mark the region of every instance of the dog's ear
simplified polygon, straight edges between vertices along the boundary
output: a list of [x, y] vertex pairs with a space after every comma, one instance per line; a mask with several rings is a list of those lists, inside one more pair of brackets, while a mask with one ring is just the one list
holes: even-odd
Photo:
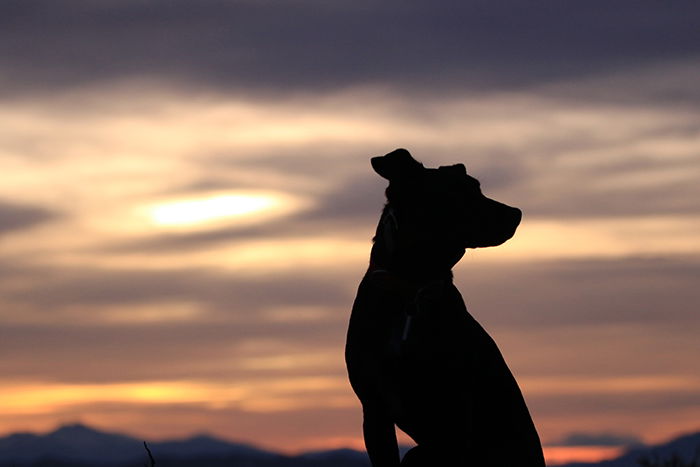
[[401, 148], [393, 151], [383, 156], [373, 157], [371, 160], [372, 167], [379, 175], [388, 180], [394, 180], [409, 175], [414, 174], [423, 168], [422, 164], [414, 159], [406, 149]]

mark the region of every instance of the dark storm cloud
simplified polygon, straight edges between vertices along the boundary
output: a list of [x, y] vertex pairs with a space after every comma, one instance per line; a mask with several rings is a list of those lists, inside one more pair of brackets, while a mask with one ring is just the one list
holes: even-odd
[[54, 218], [57, 214], [41, 207], [12, 203], [0, 200], [0, 235], [33, 227]]
[[625, 68], [641, 64], [692, 57], [700, 53], [700, 31], [696, 26], [700, 7], [697, 2], [683, 1], [668, 5], [649, 0], [537, 3], [518, 0], [499, 2], [341, 2], [293, 1], [278, 2], [222, 1], [189, 2], [184, 0], [141, 2], [33, 1], [9, 0], [0, 6], [0, 63], [6, 88], [50, 89], [60, 86], [78, 86], [93, 82], [134, 77], [147, 77], [216, 86], [226, 89], [257, 88], [261, 90], [325, 89], [365, 83], [396, 84], [427, 89], [510, 87]]

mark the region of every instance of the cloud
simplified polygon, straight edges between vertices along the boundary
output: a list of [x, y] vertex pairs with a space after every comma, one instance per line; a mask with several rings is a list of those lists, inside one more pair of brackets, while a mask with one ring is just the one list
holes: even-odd
[[[363, 271], [306, 270], [260, 277], [243, 277], [220, 270], [102, 271], [96, 269], [74, 270], [62, 269], [61, 273], [26, 270], [5, 273], [2, 293], [5, 311], [3, 372], [7, 375], [42, 375], [54, 378], [122, 378], [207, 376], [213, 378], [242, 369], [238, 365], [250, 358], [277, 358], [311, 353], [336, 356], [336, 365], [324, 370], [342, 372], [341, 351], [354, 289]], [[486, 263], [467, 257], [454, 275], [471, 313], [492, 333], [517, 373], [530, 376], [559, 374], [588, 375], [592, 378], [659, 373], [686, 375], [693, 367], [692, 356], [700, 352], [696, 337], [697, 315], [694, 305], [699, 299], [695, 286], [698, 261], [661, 259], [512, 263]], [[95, 362], [80, 366], [85, 348], [90, 348]], [[268, 361], [263, 365], [273, 373], [285, 373], [284, 367], [273, 369]], [[14, 284], [25, 283], [19, 291]], [[245, 374], [256, 367], [248, 365]]]
[[487, 263], [480, 260], [481, 252], [477, 251], [462, 260], [455, 273], [456, 280], [468, 303], [473, 305], [475, 316], [481, 317], [492, 325], [505, 328], [513, 326], [521, 329], [554, 326], [586, 327], [591, 325], [602, 327], [641, 324], [653, 327], [685, 322], [687, 326], [697, 326], [697, 317], [692, 307], [700, 298], [699, 292], [691, 285], [697, 280], [700, 260], [697, 256], [690, 257], [626, 258], [543, 261]]
[[[344, 336], [350, 304], [346, 307], [315, 308], [324, 314], [317, 313], [313, 319], [273, 319], [271, 312], [261, 312], [243, 319], [222, 321], [191, 320], [185, 322], [167, 319], [153, 322], [127, 322], [93, 323], [72, 315], [60, 323], [6, 324], [2, 330], [4, 351], [0, 363], [5, 381], [84, 383], [105, 383], [136, 382], [145, 380], [168, 381], [186, 380], [220, 382], [263, 381], [308, 376], [325, 376], [345, 380], [343, 357]], [[286, 313], [302, 315], [304, 308], [287, 307]], [[166, 316], [170, 310], [164, 303], [161, 308]]]
[[338, 187], [319, 197], [315, 206], [295, 214], [261, 224], [247, 227], [229, 226], [192, 232], [162, 234], [128, 241], [106, 247], [105, 251], [138, 252], [170, 252], [213, 247], [229, 242], [238, 242], [266, 238], [271, 240], [308, 238], [321, 233], [328, 235], [338, 235], [343, 231], [356, 232], [358, 238], [370, 239], [373, 234], [373, 226], [384, 204], [384, 182], [375, 177], [362, 175], [354, 177], [349, 181], [338, 183]]
[[324, 220], [331, 223], [343, 220], [354, 222], [372, 223], [378, 218], [385, 201], [384, 192], [387, 183], [368, 169], [366, 174], [354, 176], [343, 182], [320, 198], [317, 208], [303, 214], [301, 218], [306, 221], [317, 220]]
[[58, 214], [42, 207], [18, 204], [0, 200], [0, 235], [28, 229], [48, 221], [56, 217]]
[[195, 302], [205, 307], [234, 314], [254, 313], [264, 308], [276, 305], [331, 305], [348, 298], [347, 287], [334, 280], [330, 272], [300, 271], [293, 277], [273, 273], [262, 277], [251, 277], [197, 269], [161, 270], [153, 269], [113, 270], [60, 268], [60, 275], [53, 269], [39, 270], [33, 280], [17, 285], [8, 285], [5, 291], [5, 298], [18, 303], [27, 303], [38, 309], [44, 309], [48, 313], [63, 306], [131, 305], [158, 302]]
[[670, 10], [652, 1], [623, 1], [611, 6], [602, 2], [572, 5], [555, 3], [537, 6], [518, 0], [503, 2], [442, 2], [439, 7], [428, 1], [373, 3], [344, 1], [330, 4], [314, 1], [266, 2], [237, 1], [233, 2], [84, 2], [76, 0], [59, 4], [48, 1], [33, 2], [31, 6], [19, 1], [3, 2], [0, 55], [6, 86], [48, 91], [56, 87], [76, 87], [102, 81], [140, 77], [192, 83], [226, 89], [256, 89], [265, 91], [334, 89], [357, 84], [377, 84], [427, 90], [444, 89], [514, 88], [628, 68], [645, 63], [688, 58], [698, 54], [699, 34], [693, 20], [699, 7], [687, 1]]

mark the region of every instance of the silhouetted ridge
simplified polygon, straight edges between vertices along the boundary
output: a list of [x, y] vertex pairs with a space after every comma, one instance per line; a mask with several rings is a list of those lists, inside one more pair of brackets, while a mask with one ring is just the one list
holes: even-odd
[[[82, 424], [69, 424], [45, 434], [17, 433], [0, 438], [0, 467], [93, 467], [97, 466], [120, 467], [135, 467], [144, 465], [147, 455], [143, 446], [143, 440], [126, 435], [97, 430]], [[202, 434], [183, 439], [147, 442], [158, 464], [170, 467], [228, 467], [232, 466], [247, 467], [367, 467], [366, 455], [362, 452], [345, 449], [312, 452], [296, 456], [288, 456], [256, 447], [250, 444], [226, 441], [206, 434]]]
[[[122, 467], [142, 467], [147, 459], [142, 440], [125, 435], [96, 430], [84, 425], [74, 424], [61, 427], [50, 433], [39, 435], [31, 433], [16, 433], [0, 438], [0, 467], [92, 467], [99, 466]], [[369, 467], [366, 453], [350, 449], [336, 449], [304, 453], [297, 456], [286, 456], [275, 452], [263, 450], [243, 443], [230, 442], [206, 435], [197, 435], [187, 439], [148, 443], [154, 454], [157, 464], [166, 467]], [[656, 455], [661, 459], [667, 459], [673, 454], [679, 454], [686, 460], [692, 459], [700, 442], [700, 432], [681, 436], [663, 444], [637, 449], [632, 449], [618, 459], [596, 463], [573, 463], [562, 467], [639, 467], [637, 460], [644, 455]], [[100, 449], [95, 449], [95, 439], [100, 439]], [[72, 434], [79, 435], [69, 441], [65, 439]], [[125, 450], [119, 454], [115, 454], [121, 449]]]
[[191, 458], [201, 456], [225, 456], [232, 455], [251, 458], [257, 458], [276, 457], [278, 454], [260, 449], [247, 444], [231, 442], [227, 441], [207, 435], [197, 435], [193, 437], [181, 440], [176, 440], [153, 443], [149, 443], [155, 456], [162, 453], [170, 457], [185, 458]]
[[[567, 467], [639, 467], [639, 459], [643, 457], [662, 460], [669, 459], [674, 455], [678, 455], [684, 462], [689, 462], [696, 458], [700, 453], [700, 432], [679, 436], [665, 443], [651, 446], [633, 447], [627, 451], [618, 458], [598, 463], [577, 463], [567, 464]], [[700, 460], [700, 456], [696, 459]]]

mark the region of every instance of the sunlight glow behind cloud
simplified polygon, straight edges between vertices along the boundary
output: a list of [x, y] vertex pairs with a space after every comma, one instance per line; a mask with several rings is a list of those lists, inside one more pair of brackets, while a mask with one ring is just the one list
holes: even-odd
[[197, 199], [190, 199], [170, 202], [153, 207], [150, 212], [151, 218], [154, 223], [164, 226], [177, 226], [195, 224], [226, 218], [243, 216], [277, 207], [281, 204], [280, 199], [268, 195], [252, 194], [229, 194]]

